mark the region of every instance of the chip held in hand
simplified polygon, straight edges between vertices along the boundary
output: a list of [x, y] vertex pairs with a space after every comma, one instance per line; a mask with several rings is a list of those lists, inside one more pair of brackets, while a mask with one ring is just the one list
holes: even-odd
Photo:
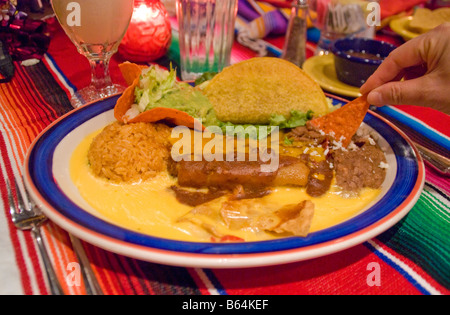
[[367, 101], [367, 95], [363, 95], [338, 109], [326, 115], [314, 119], [308, 122], [308, 125], [330, 136], [336, 141], [341, 143], [344, 148], [349, 145], [353, 136], [358, 130], [366, 115], [370, 105]]

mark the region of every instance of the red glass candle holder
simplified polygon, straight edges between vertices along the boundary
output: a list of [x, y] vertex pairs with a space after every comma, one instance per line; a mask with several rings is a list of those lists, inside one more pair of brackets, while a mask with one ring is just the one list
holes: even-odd
[[160, 58], [167, 53], [172, 38], [171, 29], [168, 12], [160, 0], [135, 0], [135, 6], [132, 18], [128, 30], [119, 47], [119, 52], [124, 59], [131, 62], [149, 62]]

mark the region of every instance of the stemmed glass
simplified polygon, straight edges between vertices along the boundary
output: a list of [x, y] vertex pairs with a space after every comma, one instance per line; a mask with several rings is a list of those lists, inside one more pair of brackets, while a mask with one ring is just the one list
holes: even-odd
[[118, 47], [128, 28], [133, 12], [134, 0], [52, 0], [52, 6], [55, 14], [66, 33], [77, 48], [79, 53], [85, 56], [89, 61], [91, 68], [91, 85], [75, 92], [71, 100], [72, 105], [76, 108], [91, 102], [123, 91], [124, 87], [112, 83], [109, 71], [109, 63], [113, 54], [117, 52]]

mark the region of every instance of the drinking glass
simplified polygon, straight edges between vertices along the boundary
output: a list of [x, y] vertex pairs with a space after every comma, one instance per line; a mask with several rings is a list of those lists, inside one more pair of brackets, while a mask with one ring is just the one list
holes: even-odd
[[134, 0], [52, 0], [52, 6], [55, 14], [66, 33], [77, 48], [79, 53], [85, 56], [89, 61], [91, 68], [91, 82], [89, 86], [75, 92], [71, 100], [72, 105], [76, 108], [91, 102], [123, 91], [124, 87], [112, 83], [109, 71], [109, 63], [113, 54], [117, 52], [118, 47], [128, 28], [133, 12]]
[[316, 55], [328, 54], [332, 45], [337, 39], [354, 36], [361, 37], [370, 37], [368, 30], [369, 27], [366, 22], [365, 1], [335, 0], [308, 0], [309, 8], [314, 25], [321, 31], [321, 36], [317, 46]]
[[183, 80], [194, 80], [205, 72], [220, 72], [222, 69], [230, 64], [231, 50], [234, 41], [235, 27], [238, 0], [177, 0], [177, 13], [179, 28], [179, 36], [181, 71], [181, 76]]

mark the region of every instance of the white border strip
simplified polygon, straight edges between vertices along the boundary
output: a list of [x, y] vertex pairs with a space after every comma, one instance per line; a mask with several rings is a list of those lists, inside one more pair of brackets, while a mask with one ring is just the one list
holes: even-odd
[[54, 60], [49, 57], [48, 54], [45, 54], [44, 57], [51, 70], [56, 76], [60, 82], [70, 93], [72, 96], [75, 92], [74, 90], [68, 82], [66, 77], [62, 75], [62, 74], [55, 65]]
[[439, 295], [443, 294], [436, 289], [417, 273], [413, 269], [403, 262], [398, 258], [394, 256], [372, 240], [367, 241], [376, 251], [385, 256], [394, 264], [400, 269], [406, 273], [418, 283], [426, 290], [433, 295]]

